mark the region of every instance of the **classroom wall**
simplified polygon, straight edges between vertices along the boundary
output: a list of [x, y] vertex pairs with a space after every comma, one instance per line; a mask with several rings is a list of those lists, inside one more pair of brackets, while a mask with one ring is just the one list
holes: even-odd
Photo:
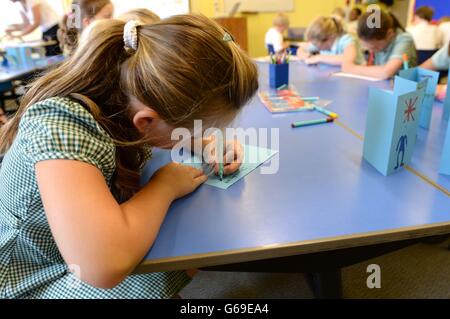
[[[344, 7], [346, 0], [294, 0], [295, 4], [294, 12], [289, 12], [286, 14], [290, 17], [292, 27], [307, 27], [312, 20], [319, 15], [330, 14], [337, 7]], [[265, 32], [272, 26], [272, 22], [277, 13], [259, 13], [257, 14], [246, 14], [248, 21], [249, 52], [251, 56], [255, 57], [267, 55], [267, 51], [264, 45]], [[215, 13], [214, 2], [213, 0], [191, 0], [191, 11], [195, 13], [202, 13], [209, 17], [214, 17]]]

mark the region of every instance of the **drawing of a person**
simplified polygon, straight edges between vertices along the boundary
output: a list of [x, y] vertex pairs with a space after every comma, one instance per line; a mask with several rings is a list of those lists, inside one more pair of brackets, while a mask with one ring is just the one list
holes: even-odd
[[[405, 136], [401, 136], [397, 145], [396, 152], [397, 150], [397, 166], [393, 169], [397, 170], [400, 167], [404, 166], [404, 159], [406, 150], [408, 143], [408, 139], [407, 135], [403, 135]], [[402, 154], [401, 159], [401, 161], [399, 161], [400, 159], [400, 154]]]

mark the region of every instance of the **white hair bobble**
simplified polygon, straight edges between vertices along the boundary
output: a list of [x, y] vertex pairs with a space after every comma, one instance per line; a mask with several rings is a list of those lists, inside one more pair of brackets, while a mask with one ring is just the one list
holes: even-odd
[[133, 52], [137, 50], [138, 48], [138, 36], [137, 27], [141, 25], [138, 21], [134, 20], [131, 20], [125, 24], [124, 31], [124, 40], [125, 48], [128, 52], [132, 51]]

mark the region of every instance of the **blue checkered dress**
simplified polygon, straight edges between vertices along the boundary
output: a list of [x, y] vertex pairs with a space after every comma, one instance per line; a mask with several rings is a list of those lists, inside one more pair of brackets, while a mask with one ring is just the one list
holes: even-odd
[[46, 217], [36, 181], [34, 166], [37, 162], [52, 159], [64, 159], [81, 161], [96, 166], [102, 173], [109, 184], [115, 169], [115, 147], [110, 137], [97, 123], [92, 116], [83, 106], [67, 98], [51, 98], [30, 107], [22, 118], [17, 136], [13, 145], [5, 157], [0, 170], [0, 298], [121, 298], [170, 298], [180, 291], [190, 280], [184, 272], [172, 272], [130, 276], [117, 287], [111, 290], [98, 289], [81, 282], [70, 272], [62, 257], [54, 240]]

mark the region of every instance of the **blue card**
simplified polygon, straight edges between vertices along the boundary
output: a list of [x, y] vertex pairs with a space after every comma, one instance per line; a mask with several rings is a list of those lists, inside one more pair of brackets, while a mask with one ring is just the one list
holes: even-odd
[[424, 97], [427, 80], [418, 83], [397, 76], [395, 79], [394, 91], [389, 91], [376, 88], [371, 88], [369, 99], [369, 107], [368, 112], [363, 155], [365, 159], [381, 173], [385, 176], [391, 175], [410, 163], [414, 151], [419, 123], [419, 118]]
[[209, 168], [207, 164], [204, 164], [200, 158], [196, 156], [194, 156], [189, 160], [182, 163], [204, 170], [209, 176], [209, 180], [205, 184], [225, 190], [230, 187], [255, 170], [269, 160], [278, 153], [278, 151], [247, 145], [244, 148], [244, 158], [243, 163], [239, 171], [232, 175], [228, 176], [225, 176], [221, 182], [219, 177], [215, 175], [211, 168]]
[[[447, 91], [446, 98], [444, 104], [444, 111], [443, 116], [445, 120], [449, 120], [450, 118], [450, 85], [447, 85]], [[450, 73], [450, 70], [449, 71]]]
[[416, 67], [418, 68], [414, 68], [400, 71], [399, 75], [403, 78], [419, 83], [423, 81], [424, 79], [428, 79], [425, 95], [422, 105], [422, 109], [419, 124], [421, 128], [429, 129], [431, 121], [433, 106], [435, 98], [435, 94], [439, 78], [439, 73], [437, 72]]
[[440, 171], [440, 173], [446, 175], [450, 175], [450, 123], [449, 123], [447, 131], [446, 138], [444, 146], [443, 154], [441, 162]]

